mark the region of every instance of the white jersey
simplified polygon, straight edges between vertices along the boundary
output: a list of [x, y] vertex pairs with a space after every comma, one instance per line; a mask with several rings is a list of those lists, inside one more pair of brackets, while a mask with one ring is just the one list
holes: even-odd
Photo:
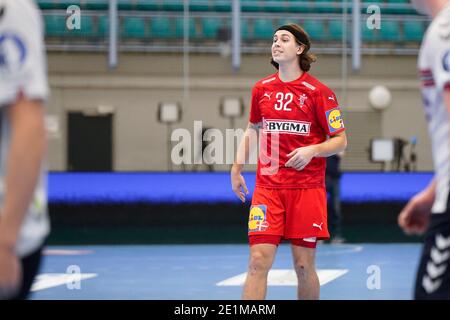
[[444, 97], [443, 93], [445, 89], [450, 88], [450, 5], [447, 5], [432, 22], [426, 33], [421, 47], [418, 64], [422, 85], [422, 93], [425, 112], [428, 121], [429, 133], [431, 138], [433, 159], [437, 184], [436, 195], [432, 210], [433, 213], [444, 213], [447, 209], [447, 202], [450, 189], [450, 145], [449, 116], [448, 111], [444, 101]]
[[[43, 37], [43, 27], [42, 18], [36, 4], [31, 0], [0, 0], [0, 215], [4, 200], [6, 160], [10, 141], [10, 124], [5, 111], [8, 105], [14, 103], [20, 93], [31, 99], [39, 99], [46, 100], [49, 92], [47, 78], [47, 70]], [[28, 255], [40, 247], [43, 243], [50, 230], [47, 208], [46, 170], [42, 168], [39, 181], [34, 194], [34, 199], [27, 212], [21, 229], [16, 248], [17, 254], [21, 257]]]

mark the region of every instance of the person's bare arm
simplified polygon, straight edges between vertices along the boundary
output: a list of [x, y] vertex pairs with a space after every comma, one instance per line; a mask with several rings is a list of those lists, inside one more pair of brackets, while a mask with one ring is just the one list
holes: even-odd
[[245, 180], [241, 174], [244, 164], [248, 162], [250, 154], [255, 151], [257, 143], [257, 138], [259, 130], [261, 127], [261, 123], [256, 124], [248, 123], [248, 125], [243, 138], [238, 148], [236, 158], [231, 170], [231, 178], [232, 190], [241, 201], [245, 203], [245, 195], [248, 194], [248, 189], [246, 185]]
[[11, 140], [6, 161], [5, 193], [0, 222], [0, 246], [14, 247], [25, 215], [30, 205], [39, 176], [43, 158], [46, 151], [46, 133], [44, 117], [44, 108], [42, 102], [21, 98], [8, 109], [8, 116], [10, 117], [11, 133]]
[[287, 155], [290, 159], [286, 162], [285, 166], [294, 168], [298, 170], [303, 170], [309, 163], [314, 157], [328, 157], [332, 155], [337, 154], [344, 151], [347, 145], [347, 140], [346, 135], [344, 131], [331, 137], [322, 143], [305, 147], [297, 148]]
[[[434, 177], [429, 185], [423, 190], [414, 196], [401, 211], [398, 217], [398, 224], [406, 234], [416, 234], [420, 235], [424, 233], [428, 225], [432, 207], [435, 199], [436, 189], [436, 180]], [[444, 99], [449, 117], [450, 117], [450, 89], [446, 89], [444, 92]]]

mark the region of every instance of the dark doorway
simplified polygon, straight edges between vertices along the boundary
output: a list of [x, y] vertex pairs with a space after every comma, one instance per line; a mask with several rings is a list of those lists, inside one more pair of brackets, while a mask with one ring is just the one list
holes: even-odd
[[112, 159], [113, 149], [112, 134], [113, 114], [90, 114], [82, 112], [69, 112], [68, 117], [68, 171], [112, 171], [113, 166]]

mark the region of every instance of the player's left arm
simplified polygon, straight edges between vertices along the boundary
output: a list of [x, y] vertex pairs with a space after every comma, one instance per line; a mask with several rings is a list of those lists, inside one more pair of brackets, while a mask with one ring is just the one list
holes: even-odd
[[318, 157], [328, 157], [340, 153], [344, 151], [347, 145], [347, 138], [344, 130], [334, 135], [322, 143], [299, 148], [293, 151], [287, 155], [290, 159], [286, 162], [285, 166], [294, 168], [298, 170], [303, 170], [309, 163], [313, 158]]
[[326, 89], [316, 96], [317, 109], [316, 107], [318, 123], [329, 138], [322, 143], [294, 149], [291, 153], [287, 154], [288, 160], [285, 165], [287, 167], [291, 167], [297, 170], [303, 170], [310, 162], [314, 157], [327, 157], [341, 153], [346, 149], [347, 143], [347, 139], [340, 109], [335, 94], [330, 90]]
[[327, 140], [324, 142], [320, 144], [315, 145], [316, 149], [316, 152], [315, 157], [328, 157], [333, 155], [342, 153], [346, 148], [347, 146], [347, 139], [345, 131], [341, 131], [341, 132], [337, 134], [332, 136]]

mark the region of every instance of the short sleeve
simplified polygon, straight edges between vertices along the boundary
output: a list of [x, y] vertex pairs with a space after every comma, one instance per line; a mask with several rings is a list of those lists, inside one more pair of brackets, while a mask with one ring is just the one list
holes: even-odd
[[46, 58], [43, 34], [43, 27], [42, 18], [38, 9], [32, 2], [12, 1], [7, 4], [0, 26], [0, 105], [8, 104], [14, 102], [20, 92], [30, 99], [39, 99], [46, 100], [49, 92], [48, 86]]
[[254, 124], [262, 122], [262, 118], [259, 103], [260, 99], [259, 88], [255, 85], [252, 90], [251, 104], [250, 109], [250, 113], [249, 122]]
[[337, 134], [345, 130], [344, 123], [341, 110], [340, 109], [336, 95], [328, 88], [325, 88], [318, 91], [316, 97], [316, 104], [315, 108], [316, 114], [316, 118], [320, 127], [321, 127], [328, 136], [332, 136]]
[[435, 84], [438, 89], [450, 88], [450, 40], [446, 40], [446, 46], [441, 49], [434, 62], [433, 67], [433, 76], [435, 80]]

